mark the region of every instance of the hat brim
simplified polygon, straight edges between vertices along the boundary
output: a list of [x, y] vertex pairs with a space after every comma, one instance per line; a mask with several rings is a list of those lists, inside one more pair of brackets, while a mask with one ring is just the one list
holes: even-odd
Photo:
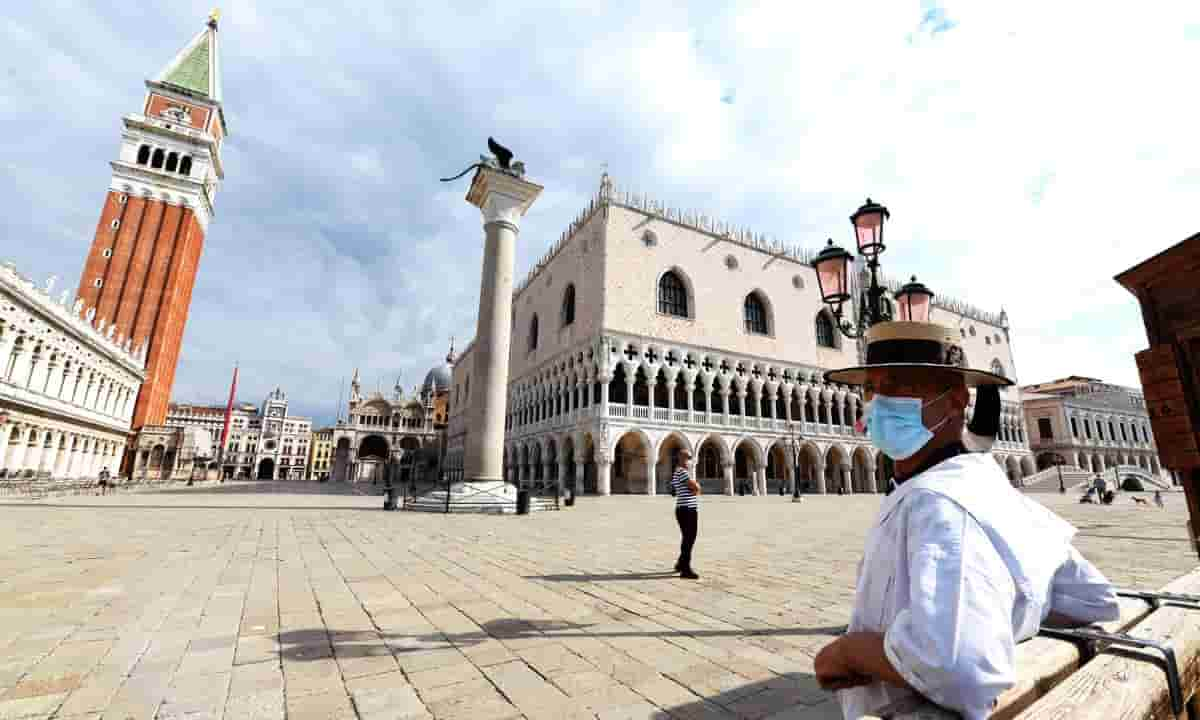
[[859, 366], [828, 371], [824, 375], [825, 382], [852, 385], [863, 385], [866, 381], [869, 369], [935, 369], [959, 373], [968, 387], [991, 386], [1008, 387], [1014, 385], [1013, 381], [1000, 375], [985, 371], [930, 363], [883, 363], [867, 366]]

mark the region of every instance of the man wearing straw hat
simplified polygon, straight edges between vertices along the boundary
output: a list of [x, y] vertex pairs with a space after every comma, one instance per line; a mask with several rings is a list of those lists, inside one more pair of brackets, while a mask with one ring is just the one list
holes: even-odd
[[867, 404], [863, 416], [872, 443], [894, 460], [896, 489], [885, 498], [867, 540], [857, 582], [854, 606], [847, 633], [822, 649], [815, 660], [815, 674], [822, 687], [838, 691], [845, 717], [855, 718], [917, 693], [970, 719], [987, 717], [998, 695], [1015, 682], [1014, 647], [1045, 624], [1079, 624], [1115, 619], [1119, 613], [1115, 593], [1105, 577], [1070, 545], [1076, 528], [1014, 489], [989, 453], [968, 452], [962, 441], [969, 387], [1005, 387], [1013, 383], [1002, 376], [965, 367], [955, 334], [938, 324], [911, 322], [881, 322], [866, 331], [866, 365], [826, 373], [825, 381], [862, 386]]

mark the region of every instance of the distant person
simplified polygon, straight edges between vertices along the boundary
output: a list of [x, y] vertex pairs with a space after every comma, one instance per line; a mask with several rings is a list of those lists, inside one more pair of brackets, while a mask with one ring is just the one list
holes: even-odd
[[1154, 501], [1157, 507], [1161, 509], [1165, 509], [1165, 503], [1162, 494], [1162, 490], [1156, 490], [1154, 496]]
[[110, 482], [110, 473], [107, 467], [104, 467], [99, 474], [99, 487], [101, 491], [101, 496], [106, 495]]
[[680, 555], [674, 567], [684, 579], [699, 579], [692, 567], [692, 553], [698, 530], [698, 498], [702, 493], [702, 489], [691, 476], [688, 468], [691, 456], [690, 450], [682, 449], [677, 456], [676, 466], [671, 481], [676, 500], [675, 514], [681, 533]]

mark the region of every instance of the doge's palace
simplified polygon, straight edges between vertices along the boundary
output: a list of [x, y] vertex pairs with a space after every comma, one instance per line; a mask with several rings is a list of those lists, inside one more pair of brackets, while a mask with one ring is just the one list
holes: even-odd
[[[576, 493], [666, 493], [675, 452], [692, 449], [696, 476], [709, 493], [792, 491], [796, 482], [805, 492], [883, 492], [891, 475], [890, 461], [852, 428], [863, 406], [857, 388], [823, 383], [823, 371], [856, 362], [858, 343], [842, 336], [820, 298], [811, 252], [786, 247], [752, 231], [735, 228], [703, 214], [673, 210], [642, 195], [618, 191], [605, 174], [599, 192], [514, 290], [505, 450], [506, 480], [541, 488], [572, 485]], [[932, 320], [959, 330], [969, 365], [1016, 377], [1007, 318], [946, 297], [936, 297]], [[453, 366], [446, 462], [452, 477], [460, 471], [480, 382], [471, 377], [473, 343]], [[1015, 484], [1036, 470], [1028, 448], [1017, 387], [1003, 391], [1001, 432], [991, 452]]]

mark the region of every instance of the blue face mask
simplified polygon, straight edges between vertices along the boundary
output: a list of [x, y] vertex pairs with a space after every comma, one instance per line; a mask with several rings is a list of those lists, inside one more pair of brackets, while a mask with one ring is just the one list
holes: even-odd
[[947, 391], [927, 403], [922, 403], [921, 398], [893, 397], [876, 394], [868, 404], [864, 416], [868, 433], [874, 445], [894, 460], [904, 460], [914, 455], [929, 442], [938, 428], [951, 418], [945, 418], [932, 428], [925, 428], [922, 417], [923, 407], [936, 402], [951, 391]]

